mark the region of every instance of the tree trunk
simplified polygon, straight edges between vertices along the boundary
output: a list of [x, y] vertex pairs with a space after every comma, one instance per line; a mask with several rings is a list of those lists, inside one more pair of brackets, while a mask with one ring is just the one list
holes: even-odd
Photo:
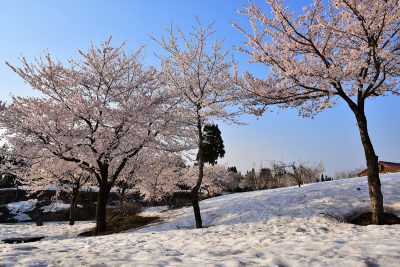
[[102, 180], [99, 191], [97, 204], [96, 209], [96, 227], [95, 231], [97, 235], [106, 231], [106, 208], [108, 200], [110, 189], [106, 179], [105, 182], [102, 178]]
[[120, 192], [119, 199], [119, 207], [122, 207], [124, 202], [124, 197], [126, 189], [126, 187], [122, 187]]
[[75, 219], [75, 213], [77, 202], [77, 200], [79, 192], [79, 187], [74, 187], [72, 193], [70, 203], [70, 212], [69, 221], [69, 225], [74, 225]]
[[370, 204], [372, 216], [372, 224], [383, 224], [384, 213], [383, 200], [383, 196], [381, 190], [381, 184], [379, 176], [378, 158], [375, 153], [372, 143], [369, 136], [367, 124], [367, 120], [364, 112], [360, 107], [355, 113], [364, 150], [368, 172], [368, 184], [370, 200]]
[[203, 176], [204, 164], [201, 158], [200, 156], [198, 164], [199, 168], [199, 173], [198, 180], [195, 187], [193, 188], [191, 192], [192, 198], [192, 204], [195, 217], [196, 224], [196, 228], [202, 228], [202, 222], [199, 204], [198, 194], [202, 181]]
[[202, 127], [200, 118], [198, 118], [198, 122], [197, 124], [199, 141], [198, 156], [198, 166], [199, 170], [198, 179], [195, 186], [194, 187], [191, 192], [192, 198], [192, 203], [196, 224], [196, 228], [202, 228], [202, 222], [199, 204], [198, 193], [201, 186], [202, 180], [203, 178], [204, 164], [202, 156], [203, 151], [202, 146], [203, 148], [203, 140]]
[[195, 188], [193, 188], [191, 193], [192, 195], [192, 204], [195, 217], [196, 224], [196, 228], [202, 228], [202, 222], [200, 210], [199, 203], [198, 194], [198, 190]]

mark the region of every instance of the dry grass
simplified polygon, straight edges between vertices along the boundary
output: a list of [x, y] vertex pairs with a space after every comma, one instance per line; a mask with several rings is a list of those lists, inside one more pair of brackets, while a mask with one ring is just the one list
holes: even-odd
[[[371, 212], [365, 212], [367, 213], [362, 213], [362, 214], [354, 218], [350, 221], [350, 223], [364, 226], [371, 225], [372, 223], [372, 216]], [[400, 218], [397, 216], [389, 213], [385, 213], [384, 216], [384, 223], [382, 224], [387, 225], [400, 224]]]
[[[136, 205], [132, 204], [124, 204], [124, 205], [115, 210], [110, 211], [109, 209], [107, 212], [107, 231], [98, 235], [105, 235], [117, 233], [122, 232], [127, 230], [141, 227], [159, 220], [159, 217], [145, 217], [137, 215], [141, 208]], [[79, 234], [79, 236], [96, 236], [95, 229], [85, 232]]]
[[132, 229], [141, 227], [159, 220], [159, 217], [145, 217], [137, 215], [132, 215], [130, 216], [119, 217], [119, 216], [113, 218], [111, 221], [107, 221], [107, 231], [100, 234], [96, 234], [95, 229], [90, 230], [79, 234], [79, 236], [88, 236], [107, 235], [121, 232]]

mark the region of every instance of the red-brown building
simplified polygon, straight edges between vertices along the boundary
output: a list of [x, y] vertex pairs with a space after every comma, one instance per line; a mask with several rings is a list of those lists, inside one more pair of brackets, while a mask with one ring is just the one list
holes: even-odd
[[[396, 163], [383, 161], [379, 161], [378, 163], [379, 169], [379, 173], [393, 173], [400, 172], [400, 163]], [[367, 173], [368, 169], [366, 169], [357, 174], [359, 175], [357, 176], [366, 176], [369, 174]]]

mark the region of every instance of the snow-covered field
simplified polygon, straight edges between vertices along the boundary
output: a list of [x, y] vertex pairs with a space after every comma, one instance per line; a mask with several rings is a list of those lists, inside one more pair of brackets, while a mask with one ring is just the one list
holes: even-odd
[[[123, 233], [107, 236], [80, 238], [75, 234], [94, 226], [90, 223], [79, 223], [74, 227], [58, 223], [48, 223], [39, 228], [32, 223], [0, 225], [0, 238], [43, 235], [47, 237], [40, 242], [21, 244], [8, 244], [0, 243], [0, 265], [32, 265], [36, 266], [49, 265], [57, 266], [61, 265], [76, 266], [84, 265], [145, 266], [319, 266], [400, 266], [400, 225], [388, 226], [358, 226], [340, 222], [348, 215], [369, 210], [369, 201], [366, 178], [360, 178], [306, 185], [301, 188], [294, 187], [229, 195], [206, 200], [201, 202], [204, 229], [193, 229], [194, 222], [191, 208], [162, 212], [162, 208], [155, 208], [145, 211], [145, 214], [159, 214], [164, 218], [163, 222]], [[400, 174], [382, 175], [382, 183], [386, 210], [400, 215]]]

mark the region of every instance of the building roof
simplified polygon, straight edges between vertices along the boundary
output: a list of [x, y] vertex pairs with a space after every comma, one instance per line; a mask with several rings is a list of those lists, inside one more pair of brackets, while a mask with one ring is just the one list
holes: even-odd
[[378, 164], [380, 163], [396, 168], [400, 168], [400, 163], [389, 162], [383, 161], [379, 161]]
[[[393, 168], [395, 169], [399, 169], [400, 172], [400, 163], [389, 162], [385, 161], [378, 161], [378, 165], [380, 164], [387, 165], [385, 166]], [[368, 170], [368, 168], [365, 169], [357, 174], [358, 176], [362, 176], [367, 174], [366, 173]]]

